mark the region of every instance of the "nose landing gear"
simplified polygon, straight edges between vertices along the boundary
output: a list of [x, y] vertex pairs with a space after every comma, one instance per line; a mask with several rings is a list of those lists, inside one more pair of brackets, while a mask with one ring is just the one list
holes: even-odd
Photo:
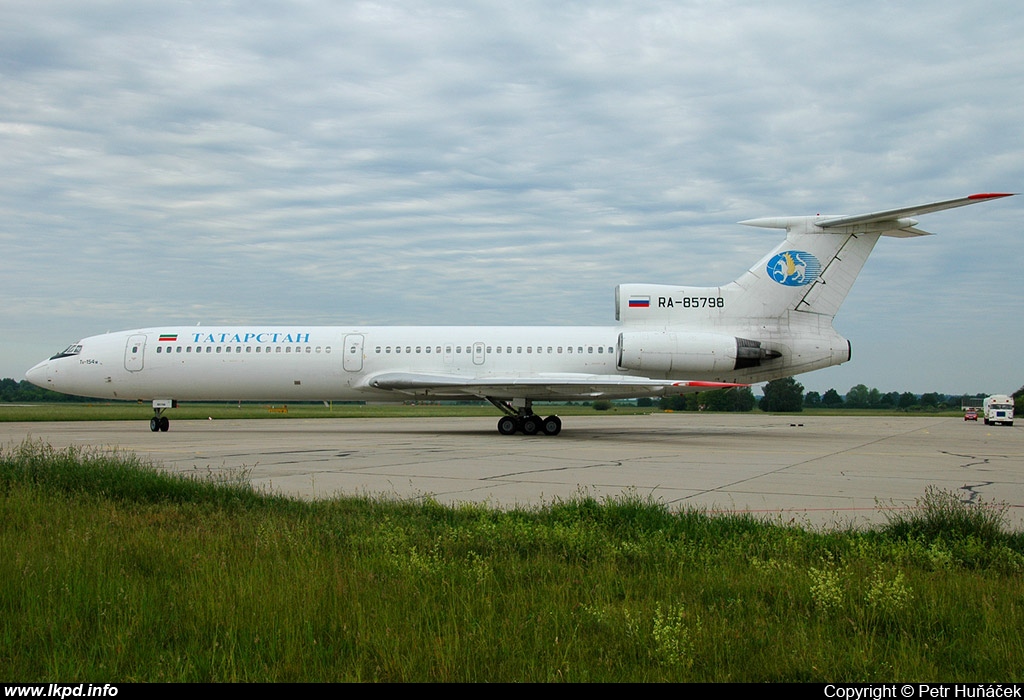
[[169, 429], [169, 419], [162, 415], [164, 411], [170, 408], [176, 408], [177, 404], [176, 400], [170, 399], [154, 399], [152, 403], [154, 414], [150, 422], [150, 428], [152, 432], [167, 432]]

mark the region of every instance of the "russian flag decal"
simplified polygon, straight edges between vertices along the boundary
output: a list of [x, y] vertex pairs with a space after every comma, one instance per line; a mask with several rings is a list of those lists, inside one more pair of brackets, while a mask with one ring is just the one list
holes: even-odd
[[636, 296], [634, 297], [630, 297], [628, 304], [628, 308], [649, 308], [650, 304], [650, 296]]

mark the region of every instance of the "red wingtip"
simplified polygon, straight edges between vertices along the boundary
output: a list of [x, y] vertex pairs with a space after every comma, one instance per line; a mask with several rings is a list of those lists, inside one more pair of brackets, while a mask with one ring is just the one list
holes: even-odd
[[744, 387], [751, 386], [748, 384], [722, 382], [700, 381], [684, 381], [682, 382], [676, 382], [674, 386], [685, 386], [698, 387], [712, 389], [727, 388]]
[[999, 198], [1011, 196], [1014, 196], [1014, 193], [981, 193], [977, 194], [969, 195], [968, 199], [984, 199]]

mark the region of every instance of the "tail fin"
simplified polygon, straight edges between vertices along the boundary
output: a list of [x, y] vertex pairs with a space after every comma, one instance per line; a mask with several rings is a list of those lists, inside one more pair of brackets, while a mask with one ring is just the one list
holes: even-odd
[[[787, 235], [785, 240], [730, 286], [738, 289], [732, 311], [734, 318], [780, 317], [791, 311], [832, 318], [839, 310], [881, 234], [826, 230], [817, 225], [816, 217], [796, 217], [785, 220]], [[743, 222], [749, 225], [764, 225], [759, 223]]]
[[787, 230], [786, 239], [734, 282], [720, 287], [707, 288], [664, 285], [620, 285], [616, 291], [617, 318], [624, 324], [662, 327], [711, 328], [766, 325], [775, 326], [804, 318], [818, 325], [829, 326], [880, 236], [910, 237], [930, 234], [917, 228], [913, 216], [967, 205], [1012, 195], [994, 193], [972, 195], [967, 197], [853, 216], [814, 216], [761, 218], [740, 222], [745, 225]]

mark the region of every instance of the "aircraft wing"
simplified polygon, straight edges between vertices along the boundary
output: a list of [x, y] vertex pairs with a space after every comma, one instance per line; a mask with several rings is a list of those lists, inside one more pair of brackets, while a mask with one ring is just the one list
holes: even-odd
[[746, 384], [718, 382], [666, 380], [630, 376], [577, 374], [545, 374], [517, 377], [471, 377], [393, 372], [374, 375], [366, 382], [370, 387], [404, 393], [414, 396], [441, 398], [448, 397], [460, 398], [473, 397], [526, 398], [540, 400], [614, 398], [630, 398], [691, 393], [716, 389], [750, 386]]

